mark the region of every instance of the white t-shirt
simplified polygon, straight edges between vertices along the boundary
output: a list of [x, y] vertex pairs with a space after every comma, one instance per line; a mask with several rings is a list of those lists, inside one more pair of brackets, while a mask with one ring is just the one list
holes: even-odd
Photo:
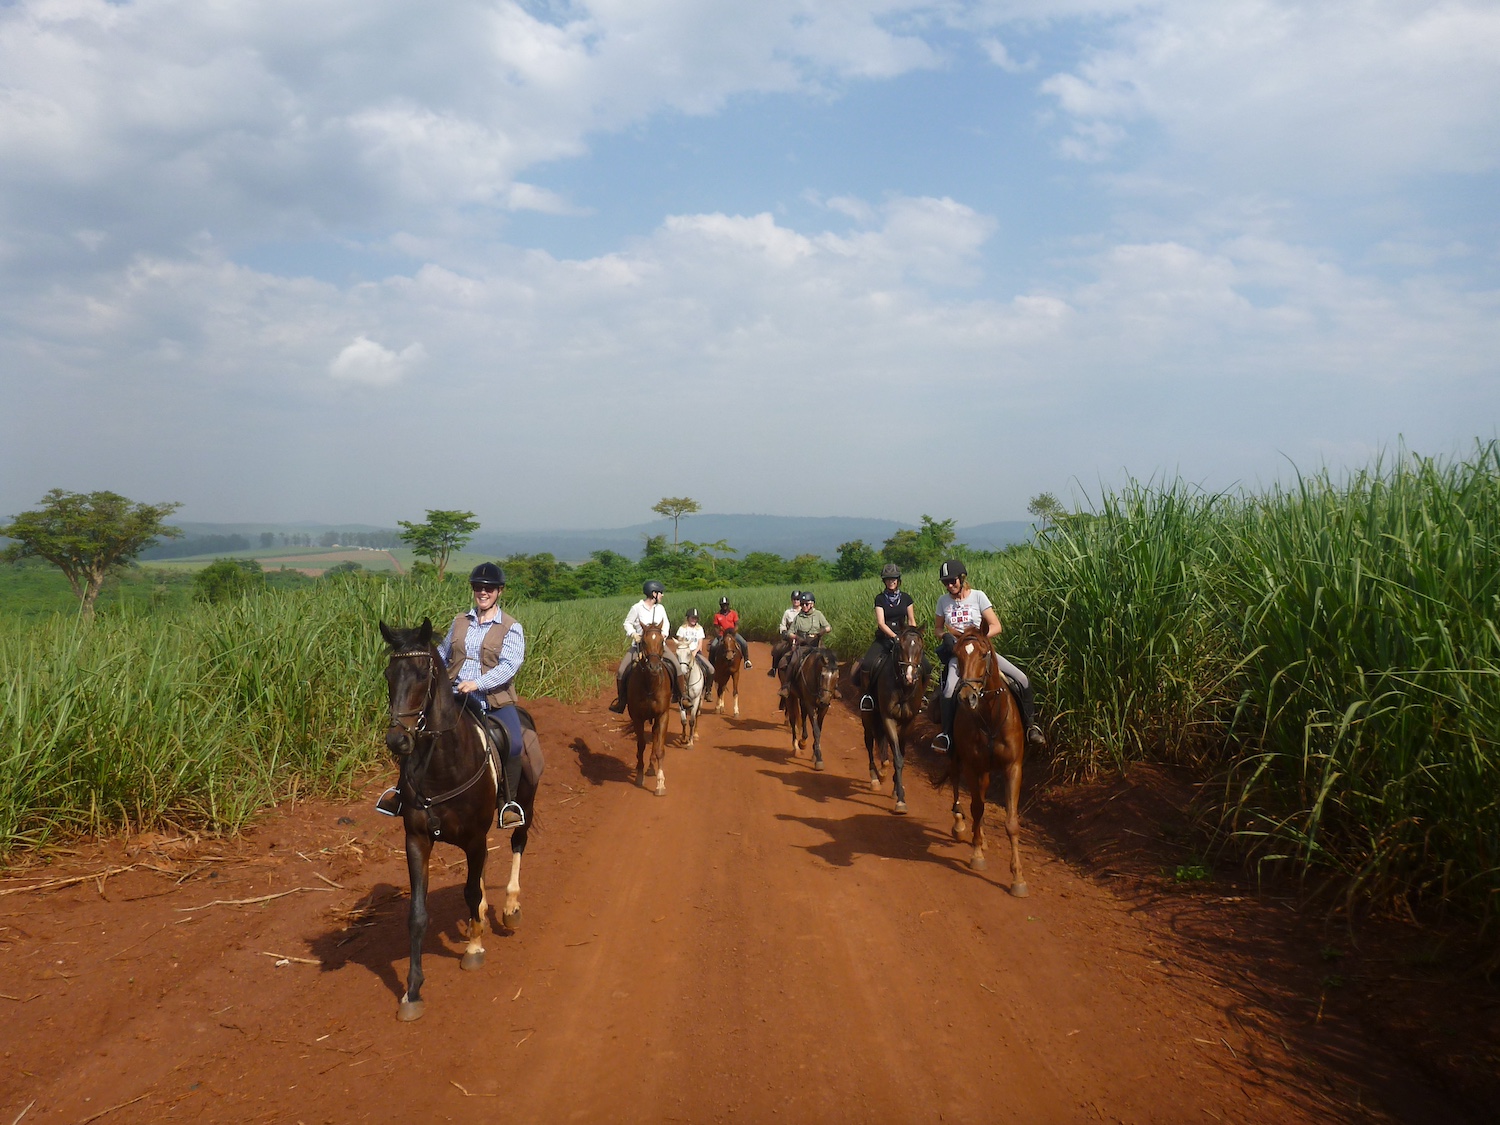
[[661, 624], [664, 636], [670, 634], [669, 621], [664, 607], [660, 604], [650, 604], [644, 598], [631, 608], [624, 622], [624, 631], [632, 640], [640, 638], [643, 626], [649, 624]]
[[978, 590], [971, 590], [966, 596], [957, 599], [946, 593], [939, 597], [936, 608], [936, 615], [945, 621], [950, 631], [956, 633], [972, 628], [984, 630], [983, 612], [993, 607], [985, 592]]
[[705, 639], [706, 633], [701, 625], [693, 625], [685, 622], [677, 628], [676, 636], [679, 642], [679, 651], [691, 650], [696, 651], [700, 643]]

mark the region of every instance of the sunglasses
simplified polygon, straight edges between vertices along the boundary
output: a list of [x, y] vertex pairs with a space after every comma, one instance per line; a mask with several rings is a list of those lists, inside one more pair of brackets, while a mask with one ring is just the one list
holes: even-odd
[[471, 590], [474, 592], [496, 592], [503, 587], [496, 584], [488, 583], [471, 583]]
[[962, 578], [954, 578], [952, 579], [943, 580], [942, 584], [945, 586], [957, 586], [962, 584]]

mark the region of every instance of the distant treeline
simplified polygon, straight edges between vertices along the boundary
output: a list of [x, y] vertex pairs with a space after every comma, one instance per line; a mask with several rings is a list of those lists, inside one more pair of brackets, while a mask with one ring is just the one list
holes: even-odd
[[938, 521], [924, 515], [919, 529], [900, 529], [877, 548], [858, 539], [841, 544], [833, 561], [811, 553], [788, 558], [769, 552], [750, 552], [742, 558], [724, 541], [701, 543], [687, 541], [671, 544], [664, 535], [647, 538], [639, 561], [610, 550], [595, 551], [587, 561], [574, 566], [556, 559], [551, 553], [515, 554], [501, 559], [510, 595], [543, 601], [560, 601], [634, 593], [646, 579], [661, 579], [671, 591], [775, 585], [810, 586], [820, 582], [857, 580], [876, 576], [884, 564], [893, 562], [908, 570], [934, 566], [950, 554], [962, 551], [968, 559], [987, 555], [955, 545], [954, 520]]
[[400, 545], [399, 533], [395, 530], [357, 531], [341, 531], [329, 530], [316, 537], [306, 533], [261, 532], [254, 539], [238, 534], [195, 536], [177, 540], [158, 542], [142, 551], [138, 557], [144, 561], [192, 557], [203, 555], [221, 555], [251, 550], [253, 546], [265, 550], [281, 547], [308, 547], [317, 546], [327, 548], [346, 546], [389, 549]]

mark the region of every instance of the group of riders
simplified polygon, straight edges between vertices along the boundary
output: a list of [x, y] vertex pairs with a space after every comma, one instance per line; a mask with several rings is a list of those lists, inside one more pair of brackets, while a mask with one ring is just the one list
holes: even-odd
[[[513, 683], [526, 654], [523, 627], [498, 604], [506, 579], [499, 565], [485, 561], [470, 572], [473, 607], [456, 617], [437, 651], [463, 707], [478, 715], [497, 747], [504, 793], [497, 817], [500, 829], [520, 828], [526, 821], [516, 798], [524, 740]], [[954, 657], [955, 637], [966, 630], [979, 629], [993, 639], [1003, 628], [989, 597], [970, 585], [965, 563], [952, 558], [941, 565], [938, 576], [945, 592], [938, 599], [935, 614], [939, 665], [943, 672], [937, 700], [941, 732], [932, 743], [934, 750], [949, 751], [958, 702], [959, 675]], [[902, 571], [889, 563], [881, 570], [882, 588], [874, 600], [875, 637], [859, 663], [856, 682], [861, 691], [860, 709], [874, 710], [874, 684], [902, 629], [916, 626], [914, 599], [901, 589]], [[780, 677], [780, 704], [784, 710], [791, 678], [800, 661], [833, 631], [810, 590], [793, 590], [790, 607], [783, 613], [767, 676]], [[748, 643], [738, 630], [739, 616], [724, 596], [712, 620], [717, 634], [710, 642], [696, 608], [690, 608], [675, 635], [679, 658], [698, 661], [705, 687], [712, 683], [715, 651], [731, 638], [740, 648], [744, 668], [751, 669]], [[649, 580], [622, 622], [629, 646], [616, 671], [617, 695], [609, 710], [624, 713], [629, 672], [638, 658], [642, 633], [647, 625], [660, 626], [663, 637], [673, 636], [663, 600], [665, 588], [659, 580]], [[1029, 745], [1041, 747], [1044, 735], [1036, 721], [1033, 690], [1025, 673], [997, 652], [995, 659], [1016, 696]], [[675, 660], [663, 661], [670, 675], [673, 704], [682, 706], [683, 670]], [[393, 787], [376, 804], [380, 812], [398, 816], [401, 798]]]

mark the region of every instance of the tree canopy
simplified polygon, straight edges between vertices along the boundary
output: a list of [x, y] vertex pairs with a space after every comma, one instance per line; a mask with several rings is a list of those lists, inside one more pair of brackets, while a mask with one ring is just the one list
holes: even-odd
[[443, 578], [451, 552], [462, 548], [480, 525], [472, 511], [444, 510], [427, 510], [425, 522], [397, 521], [401, 528], [400, 539], [410, 545], [416, 555], [427, 560], [435, 570], [438, 578]]
[[8, 562], [30, 557], [44, 558], [63, 571], [80, 602], [83, 615], [91, 618], [100, 589], [111, 570], [129, 561], [156, 537], [179, 538], [181, 531], [162, 522], [180, 507], [180, 503], [146, 504], [133, 502], [111, 490], [82, 494], [54, 488], [43, 497], [41, 509], [21, 513], [0, 529], [0, 534], [15, 541], [0, 555]]
[[1027, 507], [1028, 513], [1040, 520], [1044, 531], [1066, 513], [1062, 505], [1051, 492], [1042, 492], [1030, 500]]
[[882, 554], [886, 561], [895, 563], [905, 570], [933, 565], [942, 560], [952, 546], [956, 537], [956, 519], [938, 521], [924, 513], [919, 529], [900, 529], [884, 542]]
[[697, 513], [701, 510], [701, 505], [695, 500], [689, 497], [665, 497], [652, 507], [652, 511], [662, 516], [673, 520], [674, 528], [673, 544], [676, 545], [678, 540], [678, 521], [684, 516]]

